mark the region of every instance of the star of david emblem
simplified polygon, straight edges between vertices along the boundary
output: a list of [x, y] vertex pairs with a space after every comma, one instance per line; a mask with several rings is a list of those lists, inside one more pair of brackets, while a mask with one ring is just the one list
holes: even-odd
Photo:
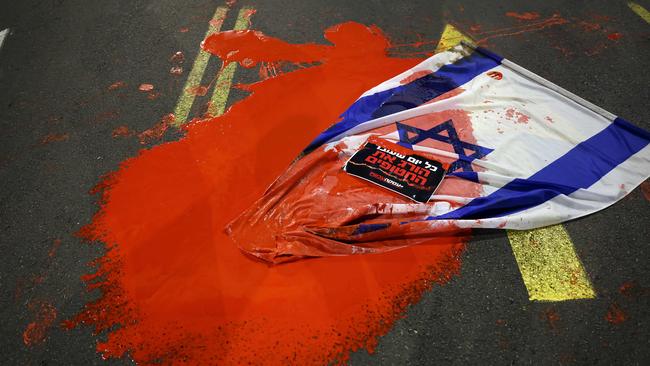
[[[482, 158], [494, 150], [488, 148], [460, 140], [460, 139], [451, 119], [450, 119], [428, 130], [424, 130], [398, 122], [396, 122], [397, 129], [399, 136], [399, 144], [408, 148], [412, 148], [412, 145], [416, 144], [429, 138], [431, 139], [450, 144], [453, 148], [454, 152], [459, 156], [457, 160], [452, 163], [448, 169], [448, 173], [452, 173], [458, 170], [465, 172], [474, 172], [471, 166], [472, 160]], [[466, 151], [473, 152], [467, 156]], [[446, 132], [446, 135], [441, 133]]]

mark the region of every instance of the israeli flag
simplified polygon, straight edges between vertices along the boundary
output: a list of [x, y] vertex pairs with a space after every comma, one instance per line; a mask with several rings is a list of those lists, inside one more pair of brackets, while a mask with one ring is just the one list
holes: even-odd
[[[461, 227], [528, 229], [555, 224], [590, 214], [614, 204], [650, 176], [650, 133], [550, 82], [512, 62], [482, 48], [463, 43], [448, 51], [437, 54], [411, 69], [367, 91], [342, 115], [342, 119], [315, 139], [305, 151], [310, 151], [326, 143], [332, 145], [345, 140], [349, 148], [354, 149], [377, 129], [391, 124], [396, 126], [395, 132], [380, 135], [385, 139], [416, 150], [455, 159], [447, 174], [478, 183], [481, 189], [477, 198], [433, 195], [429, 205], [440, 203], [451, 210], [428, 216], [425, 220], [452, 220]], [[455, 130], [449, 128], [453, 119], [444, 124], [415, 126], [409, 122], [446, 110], [462, 110], [468, 113], [475, 142], [462, 141]], [[428, 140], [452, 144], [453, 152], [425, 146]], [[435, 100], [441, 96], [459, 89], [463, 91], [444, 99]], [[453, 201], [461, 205], [446, 205], [446, 201]]]
[[[228, 226], [227, 231], [242, 250], [266, 261], [277, 263], [302, 257], [381, 252], [421, 243], [441, 235], [453, 235], [458, 229], [479, 228], [529, 229], [551, 225], [584, 216], [605, 208], [623, 197], [650, 176], [650, 133], [614, 115], [523, 68], [484, 49], [463, 43], [450, 50], [435, 55], [409, 70], [367, 91], [341, 115], [341, 120], [319, 135], [256, 203]], [[446, 176], [427, 203], [416, 203], [387, 189], [348, 175], [343, 169], [346, 163], [370, 138], [384, 140], [441, 162], [446, 166]]]

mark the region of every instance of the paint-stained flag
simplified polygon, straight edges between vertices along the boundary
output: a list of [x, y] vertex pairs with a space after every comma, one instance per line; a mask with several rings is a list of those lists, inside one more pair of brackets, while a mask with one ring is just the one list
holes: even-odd
[[[500, 228], [520, 230], [552, 225], [593, 213], [618, 201], [650, 176], [650, 133], [598, 107], [527, 70], [482, 48], [462, 43], [450, 50], [437, 54], [411, 69], [367, 91], [341, 115], [341, 120], [319, 135], [292, 165], [257, 202], [228, 226], [228, 232], [242, 250], [264, 260], [276, 263], [304, 257], [380, 252], [434, 240], [438, 236], [460, 234], [469, 228]], [[410, 154], [441, 162], [447, 175], [427, 203], [415, 202], [394, 191], [347, 173], [343, 168], [351, 157], [369, 143], [404, 157]], [[393, 174], [392, 184], [410, 184], [405, 174], [421, 169], [404, 161], [378, 177]]]

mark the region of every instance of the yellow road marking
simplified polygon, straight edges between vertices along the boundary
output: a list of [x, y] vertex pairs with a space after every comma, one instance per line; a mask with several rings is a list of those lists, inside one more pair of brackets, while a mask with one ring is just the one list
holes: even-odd
[[[206, 67], [210, 57], [210, 53], [200, 49], [190, 72], [187, 80], [183, 88], [174, 111], [175, 118], [172, 124], [178, 126], [186, 122], [196, 96], [189, 90], [200, 85]], [[228, 12], [228, 7], [218, 7], [216, 10], [209, 27], [204, 37], [204, 39], [210, 35], [219, 32]]]
[[[236, 63], [231, 63], [222, 68], [218, 75], [215, 87], [214, 88], [207, 111], [209, 115], [218, 116], [224, 113], [231, 86], [234, 75], [237, 65]], [[246, 7], [243, 7], [239, 12], [235, 23], [234, 30], [244, 30], [248, 28], [250, 24], [250, 17], [254, 14], [254, 9]]]
[[450, 24], [446, 24], [437, 46], [435, 52], [436, 53], [446, 50], [459, 44], [463, 40], [473, 43], [473, 40], [468, 36], [459, 31], [459, 30]]
[[[594, 298], [596, 294], [576, 253], [570, 237], [562, 225], [554, 226], [526, 231], [518, 231], [508, 230], [507, 234], [520, 271], [531, 301], [560, 301], [576, 299]], [[446, 24], [435, 52], [443, 51], [458, 44], [462, 40], [472, 41], [471, 38], [461, 32], [452, 25]]]
[[548, 227], [526, 231], [507, 230], [507, 234], [531, 301], [558, 301], [595, 298], [596, 294], [579, 259], [576, 254], [573, 244], [565, 228], [561, 224]]
[[628, 2], [628, 7], [648, 23], [650, 23], [650, 12], [647, 10], [642, 6], [633, 2]]

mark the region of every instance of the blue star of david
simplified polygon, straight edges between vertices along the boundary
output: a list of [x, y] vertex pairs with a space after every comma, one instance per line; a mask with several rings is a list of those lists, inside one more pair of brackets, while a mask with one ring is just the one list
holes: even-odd
[[[396, 124], [400, 140], [399, 144], [411, 149], [413, 145], [425, 140], [428, 138], [450, 144], [453, 148], [455, 153], [459, 156], [457, 160], [452, 163], [448, 169], [448, 173], [452, 173], [458, 170], [465, 172], [474, 172], [471, 166], [472, 160], [481, 158], [494, 151], [491, 149], [463, 141], [459, 137], [451, 119], [450, 119], [428, 130], [424, 130], [398, 122]], [[465, 150], [473, 151], [470, 155], [466, 155]], [[440, 134], [444, 131], [447, 131], [447, 136]]]

